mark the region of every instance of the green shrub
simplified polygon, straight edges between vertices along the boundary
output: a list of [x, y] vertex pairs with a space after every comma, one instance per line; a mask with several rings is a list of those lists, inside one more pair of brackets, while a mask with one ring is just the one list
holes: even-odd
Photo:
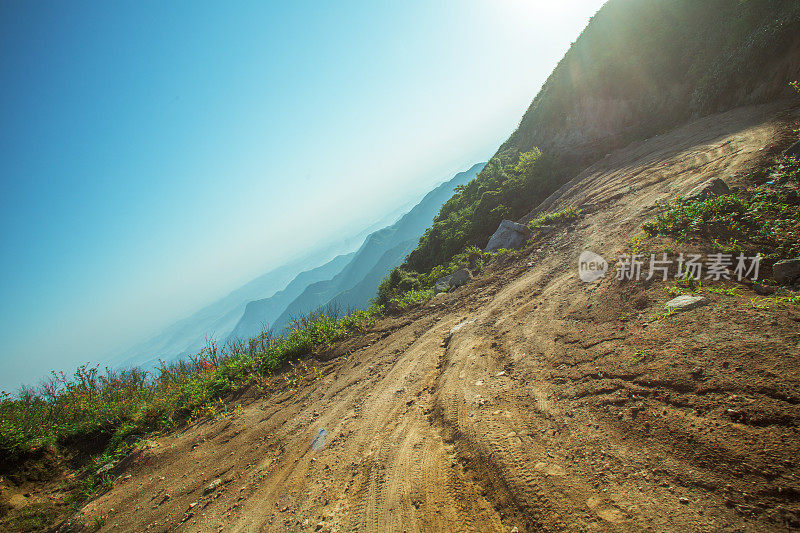
[[402, 293], [414, 290], [421, 290], [421, 284], [417, 273], [412, 273], [400, 268], [395, 268], [380, 283], [375, 301], [379, 305], [385, 305], [393, 298], [396, 293]]
[[51, 504], [34, 503], [23, 508], [17, 512], [13, 513], [9, 518], [4, 520], [3, 524], [11, 531], [38, 531], [43, 530], [49, 526], [58, 515], [57, 509]]
[[503, 219], [518, 219], [559, 187], [570, 173], [569, 168], [542, 153], [537, 147], [524, 152], [504, 151], [492, 158], [478, 176], [467, 184], [456, 189], [456, 193], [444, 204], [432, 225], [421, 238], [417, 247], [411, 252], [402, 266], [394, 270], [380, 285], [376, 301], [384, 305], [391, 299], [411, 290], [420, 290], [432, 287], [436, 280], [464, 266], [479, 270], [487, 257], [480, 251]]
[[714, 225], [730, 223], [738, 224], [744, 221], [743, 216], [749, 209], [746, 201], [730, 194], [720, 196], [714, 196], [701, 201], [689, 201], [678, 199], [668, 204], [664, 210], [658, 214], [655, 220], [644, 223], [643, 228], [648, 235], [668, 234], [677, 237], [682, 240], [687, 240], [690, 234], [707, 232], [712, 230]]

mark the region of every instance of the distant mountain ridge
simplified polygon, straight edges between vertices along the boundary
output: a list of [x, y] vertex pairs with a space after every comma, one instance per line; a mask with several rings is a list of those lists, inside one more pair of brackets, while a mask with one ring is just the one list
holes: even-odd
[[331, 278], [343, 269], [352, 259], [356, 252], [338, 256], [322, 266], [300, 273], [282, 290], [267, 298], [248, 302], [241, 317], [231, 332], [228, 338], [247, 339], [255, 336], [272, 324], [281, 312], [311, 284]]
[[248, 302], [273, 295], [278, 291], [286, 289], [288, 284], [301, 272], [311, 266], [321, 265], [335, 256], [340, 256], [343, 252], [352, 254], [370, 233], [392, 219], [397, 220], [398, 213], [394, 212], [382, 222], [374, 223], [357, 234], [345, 237], [340, 241], [288, 262], [260, 276], [189, 316], [174, 323], [156, 335], [133, 346], [124, 352], [108, 359], [114, 367], [153, 367], [159, 360], [170, 361], [199, 352], [210, 338], [225, 339], [237, 324]]
[[289, 326], [291, 319], [332, 304], [343, 310], [365, 308], [376, 294], [379, 283], [390, 270], [402, 263], [405, 257], [416, 245], [420, 237], [430, 225], [443, 204], [453, 193], [456, 188], [469, 182], [482, 170], [486, 163], [478, 163], [432, 190], [415, 206], [395, 223], [369, 235], [361, 247], [342, 270], [330, 278], [309, 284], [304, 291], [286, 306], [272, 323], [268, 319], [280, 302], [271, 298], [249, 303], [242, 318], [233, 330], [235, 338], [244, 339], [257, 335], [267, 323], [275, 333], [281, 333]]

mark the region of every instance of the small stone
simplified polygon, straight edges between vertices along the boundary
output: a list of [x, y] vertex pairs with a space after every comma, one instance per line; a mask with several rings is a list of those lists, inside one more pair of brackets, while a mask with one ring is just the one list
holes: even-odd
[[670, 300], [665, 304], [665, 308], [669, 310], [673, 310], [677, 312], [682, 311], [687, 311], [708, 304], [709, 300], [706, 298], [701, 296], [683, 295]]
[[108, 463], [104, 465], [97, 469], [96, 474], [99, 475], [105, 473], [109, 471], [114, 467], [113, 463]]
[[758, 283], [753, 283], [753, 289], [755, 293], [760, 295], [767, 296], [776, 293], [776, 288]]
[[208, 494], [213, 492], [217, 489], [222, 485], [222, 480], [219, 478], [213, 480], [210, 484], [206, 486], [204, 490], [204, 494]]
[[680, 497], [679, 500], [680, 503], [684, 505], [688, 505], [689, 503], [689, 499], [685, 497]]

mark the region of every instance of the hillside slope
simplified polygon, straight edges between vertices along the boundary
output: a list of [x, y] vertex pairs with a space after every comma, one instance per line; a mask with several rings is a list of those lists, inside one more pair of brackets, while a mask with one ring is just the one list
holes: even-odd
[[[417, 239], [429, 225], [447, 198], [453, 194], [454, 189], [471, 181], [483, 168], [486, 163], [478, 163], [467, 170], [459, 173], [427, 194], [418, 204], [391, 226], [372, 233], [347, 266], [336, 276], [329, 280], [316, 283], [311, 285], [289, 305], [272, 325], [275, 332], [280, 332], [290, 324], [291, 319], [319, 309], [345, 291], [350, 291], [350, 296], [345, 299], [348, 308], [364, 308], [375, 295], [380, 279], [402, 260], [374, 271], [386, 252], [397, 247], [407, 241]], [[351, 290], [366, 278], [373, 280], [370, 287], [363, 285], [355, 292]]]
[[[404, 315], [379, 321], [366, 335], [333, 346], [317, 364], [322, 375], [302, 380], [291, 390], [279, 375], [228, 399], [242, 407], [147, 444], [126, 461], [113, 488], [81, 509], [84, 520], [104, 516], [100, 531], [510, 531], [782, 531], [800, 527], [800, 409], [800, 354], [796, 308], [749, 305], [757, 295], [744, 285], [741, 294], [705, 292], [710, 305], [666, 319], [652, 320], [668, 297], [662, 283], [619, 282], [609, 277], [596, 284], [583, 284], [576, 275], [578, 255], [587, 247], [611, 259], [637, 236], [657, 205], [712, 177], [725, 176], [736, 186], [786, 142], [788, 130], [800, 123], [800, 113], [774, 105], [741, 109], [713, 116], [617, 152], [582, 173], [553, 206], [592, 206], [580, 220], [533, 242], [518, 257], [499, 260], [473, 282]], [[326, 445], [315, 451], [310, 445], [320, 428], [327, 429]], [[460, 328], [447, 343], [443, 341], [457, 324]]]
[[394, 247], [386, 251], [367, 274], [355, 285], [349, 289], [342, 292], [324, 304], [325, 307], [346, 311], [363, 307], [365, 302], [369, 302], [375, 297], [377, 288], [382, 280], [393, 268], [402, 263], [409, 252], [415, 248], [418, 242], [417, 237], [401, 242]]
[[447, 263], [470, 246], [484, 247], [502, 219], [517, 220], [588, 165], [603, 158], [610, 151], [685, 123], [691, 118], [745, 104], [793, 96], [789, 82], [800, 79], [800, 2], [789, 0], [675, 0], [610, 0], [600, 9], [562, 59], [534, 99], [515, 132], [503, 143], [473, 184], [450, 199], [403, 266], [396, 279], [416, 279], [437, 267], [459, 267]]
[[792, 0], [708, 0], [701, 2], [690, 0], [611, 0], [600, 9], [554, 70], [524, 115], [518, 128], [498, 152], [524, 152], [536, 146], [547, 152], [557, 152], [561, 158], [577, 157], [585, 162], [602, 157], [609, 150], [685, 122], [691, 117], [725, 110], [737, 106], [791, 96], [790, 81], [796, 80], [800, 69], [800, 4]]

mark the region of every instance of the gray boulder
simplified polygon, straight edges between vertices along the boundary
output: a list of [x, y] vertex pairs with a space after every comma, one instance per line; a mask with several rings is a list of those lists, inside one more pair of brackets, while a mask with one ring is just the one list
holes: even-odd
[[773, 268], [773, 276], [778, 283], [785, 284], [790, 284], [800, 278], [800, 258], [798, 258], [776, 262]]
[[773, 294], [777, 291], [776, 287], [775, 287], [754, 282], [753, 285], [753, 289], [756, 294], [764, 296], [768, 296]]
[[709, 302], [707, 298], [701, 296], [683, 295], [670, 300], [665, 304], [665, 308], [669, 310], [673, 310], [677, 312], [682, 311], [686, 311], [708, 304]]
[[445, 277], [440, 279], [436, 283], [434, 289], [435, 294], [438, 294], [447, 292], [450, 290], [449, 275]]
[[498, 228], [491, 237], [484, 251], [487, 252], [493, 252], [502, 249], [515, 249], [521, 247], [531, 235], [531, 231], [527, 226], [508, 220], [503, 220], [500, 224]]
[[719, 178], [713, 178], [693, 188], [687, 195], [686, 199], [694, 201], [695, 200], [704, 200], [711, 196], [731, 194], [732, 191], [725, 181]]
[[465, 284], [472, 279], [472, 274], [468, 269], [462, 268], [445, 277], [441, 278], [436, 282], [434, 290], [436, 294], [449, 291]]

